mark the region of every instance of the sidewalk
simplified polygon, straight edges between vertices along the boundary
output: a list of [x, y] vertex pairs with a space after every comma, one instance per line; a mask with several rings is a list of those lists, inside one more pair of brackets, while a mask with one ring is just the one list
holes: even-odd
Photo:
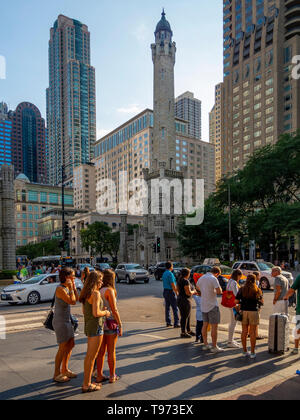
[[[65, 385], [57, 385], [52, 382], [54, 359], [57, 349], [55, 336], [44, 329], [9, 335], [7, 341], [0, 341], [0, 400], [13, 399], [38, 400], [72, 399], [121, 401], [126, 400], [136, 401], [141, 400], [174, 400], [245, 399], [284, 399], [285, 397], [299, 399], [298, 387], [300, 380], [295, 373], [300, 366], [299, 356], [276, 356], [268, 354], [266, 341], [258, 343], [256, 361], [243, 358], [240, 350], [228, 350], [216, 355], [202, 349], [201, 345], [179, 338], [178, 330], [164, 328], [162, 325], [144, 322], [125, 323], [125, 336], [119, 340], [117, 351], [117, 372], [122, 379], [113, 385], [105, 384], [99, 393], [82, 395], [80, 389], [83, 377], [83, 362], [86, 350], [86, 338], [81, 334], [76, 339], [76, 346], [71, 359], [70, 368], [79, 374], [77, 379]], [[220, 332], [220, 346], [225, 344], [227, 334]]]

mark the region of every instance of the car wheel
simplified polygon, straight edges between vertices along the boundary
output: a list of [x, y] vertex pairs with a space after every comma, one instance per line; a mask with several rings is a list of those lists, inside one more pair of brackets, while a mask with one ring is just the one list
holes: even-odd
[[28, 297], [27, 302], [31, 305], [37, 305], [40, 301], [40, 296], [38, 292], [31, 292]]
[[126, 276], [126, 282], [128, 285], [131, 284], [131, 281], [129, 276]]
[[270, 284], [267, 278], [262, 278], [260, 281], [260, 286], [262, 290], [269, 290], [270, 288]]
[[158, 274], [155, 274], [155, 278], [157, 282], [158, 281], [160, 280]]

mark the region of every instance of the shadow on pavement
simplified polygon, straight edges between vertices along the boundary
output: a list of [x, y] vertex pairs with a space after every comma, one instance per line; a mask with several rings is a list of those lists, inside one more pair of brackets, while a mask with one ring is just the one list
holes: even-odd
[[294, 377], [274, 386], [270, 389], [263, 391], [268, 388], [274, 384], [270, 384], [267, 386], [263, 387], [258, 390], [253, 390], [253, 394], [248, 394], [237, 396], [230, 399], [241, 400], [279, 400], [283, 401], [296, 400], [296, 401], [300, 399], [299, 391], [300, 385], [300, 377]]

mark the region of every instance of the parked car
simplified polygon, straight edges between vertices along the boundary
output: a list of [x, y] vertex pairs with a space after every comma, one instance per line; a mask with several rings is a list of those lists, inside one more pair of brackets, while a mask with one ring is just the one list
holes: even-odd
[[[268, 290], [274, 288], [274, 284], [275, 280], [272, 276], [272, 270], [273, 264], [269, 263], [268, 264], [263, 261], [238, 261], [233, 265], [233, 269], [240, 269], [246, 277], [249, 274], [253, 274], [254, 271], [257, 271], [261, 273], [260, 286], [263, 290]], [[288, 279], [290, 286], [293, 284], [294, 280], [293, 276], [290, 272], [282, 271], [282, 274]]]
[[[45, 274], [36, 276], [24, 281], [20, 284], [16, 284], [5, 287], [1, 293], [0, 297], [2, 302], [7, 302], [11, 305], [14, 305], [27, 303], [31, 305], [36, 305], [43, 301], [51, 301], [55, 294], [56, 288], [60, 285], [59, 278], [59, 273], [54, 274]], [[83, 285], [80, 279], [76, 279], [75, 282], [78, 293], [80, 293], [83, 288]]]
[[97, 263], [95, 266], [96, 269], [98, 269], [102, 272], [103, 272], [108, 269], [111, 270], [112, 270], [112, 266], [111, 268], [110, 264], [106, 263]]
[[141, 266], [137, 264], [131, 263], [124, 263], [118, 265], [115, 271], [116, 275], [116, 280], [119, 284], [122, 281], [126, 281], [127, 284], [130, 284], [135, 283], [141, 281], [145, 283], [149, 283], [150, 275], [148, 271]]
[[[162, 262], [157, 265], [156, 268], [154, 272], [155, 278], [157, 281], [161, 280], [163, 275], [166, 270], [166, 262]], [[183, 268], [185, 268], [183, 264], [178, 262], [173, 262], [173, 273], [177, 279], [180, 272]]]

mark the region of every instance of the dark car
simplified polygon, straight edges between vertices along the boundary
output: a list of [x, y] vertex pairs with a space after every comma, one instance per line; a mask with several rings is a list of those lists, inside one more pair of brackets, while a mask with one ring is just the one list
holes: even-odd
[[95, 266], [95, 268], [101, 271], [102, 272], [103, 272], [108, 269], [111, 270], [112, 270], [112, 267], [107, 263], [97, 263]]
[[[166, 270], [166, 262], [162, 262], [164, 263], [159, 263], [156, 267], [155, 271], [154, 272], [155, 279], [158, 281], [161, 280], [163, 275]], [[185, 268], [183, 264], [182, 263], [174, 262], [173, 265], [173, 273], [177, 279], [180, 272], [183, 268]]]

